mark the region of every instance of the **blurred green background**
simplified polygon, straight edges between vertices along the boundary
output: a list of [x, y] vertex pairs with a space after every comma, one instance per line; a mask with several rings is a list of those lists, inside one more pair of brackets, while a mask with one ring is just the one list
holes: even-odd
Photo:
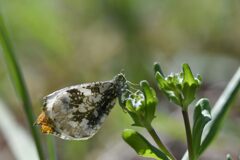
[[[199, 93], [199, 97], [208, 97], [213, 105], [240, 64], [240, 0], [205, 0], [199, 1], [191, 0], [152, 0], [148, 1], [140, 0], [101, 0], [97, 1], [71, 0], [20, 0], [0, 0], [0, 8], [15, 49], [16, 56], [22, 69], [33, 104], [35, 116], [41, 113], [42, 97], [60, 88], [75, 84], [111, 79], [118, 73], [123, 70], [128, 80], [137, 83], [143, 79], [148, 80], [152, 86], [156, 87], [153, 72], [153, 62], [159, 61], [166, 73], [179, 71], [182, 63], [189, 63], [194, 73], [200, 73], [203, 78], [203, 83]], [[134, 152], [121, 138], [121, 133], [124, 128], [129, 128], [132, 120], [116, 105], [98, 134], [88, 141], [67, 141], [55, 138], [59, 160], [75, 160], [79, 159], [88, 160], [104, 160], [141, 159]], [[186, 149], [184, 128], [178, 108], [167, 102], [165, 97], [158, 92], [160, 99], [158, 117], [154, 122], [154, 126], [169, 148], [180, 158]], [[240, 123], [240, 101], [238, 97], [223, 126], [222, 131], [207, 152], [203, 155], [202, 159], [224, 159], [226, 154], [230, 153], [234, 156], [240, 154], [240, 128], [235, 125]], [[28, 126], [21, 104], [17, 98], [7, 72], [2, 55], [0, 53], [0, 97], [7, 104], [19, 123], [28, 131]], [[0, 159], [9, 160], [15, 159], [10, 150], [0, 130]], [[41, 135], [44, 141], [47, 135]], [[145, 130], [140, 131], [147, 136]]]

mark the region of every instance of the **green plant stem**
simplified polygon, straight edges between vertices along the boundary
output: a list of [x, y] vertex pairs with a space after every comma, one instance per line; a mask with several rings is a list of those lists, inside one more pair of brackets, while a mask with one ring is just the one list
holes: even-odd
[[189, 157], [190, 160], [194, 160], [193, 148], [192, 143], [192, 136], [190, 123], [189, 119], [188, 112], [187, 110], [182, 110], [182, 113], [184, 121], [186, 134], [187, 140], [188, 151]]
[[149, 133], [154, 140], [155, 142], [162, 151], [169, 157], [173, 160], [177, 160], [176, 159], [174, 156], [167, 148], [163, 143], [159, 137], [158, 136], [156, 132], [152, 126], [151, 125], [147, 125], [149, 126], [146, 126], [146, 128]]
[[44, 155], [41, 144], [40, 139], [39, 133], [35, 127], [33, 126], [34, 120], [35, 119], [33, 115], [32, 107], [25, 83], [16, 59], [13, 51], [13, 47], [12, 47], [9, 39], [7, 33], [7, 32], [2, 18], [0, 14], [0, 43], [3, 50], [3, 54], [5, 59], [6, 64], [8, 68], [10, 75], [12, 81], [16, 90], [22, 101], [25, 113], [26, 113], [27, 118], [30, 128], [32, 134], [38, 153], [40, 159], [42, 160], [44, 159]]
[[58, 159], [57, 155], [56, 146], [56, 141], [54, 137], [47, 136], [46, 138], [47, 142], [48, 152], [49, 153], [48, 156], [49, 160], [57, 160]]

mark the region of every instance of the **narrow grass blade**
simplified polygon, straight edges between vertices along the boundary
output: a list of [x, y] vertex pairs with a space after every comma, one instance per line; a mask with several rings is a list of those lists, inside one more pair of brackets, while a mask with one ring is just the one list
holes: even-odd
[[47, 141], [48, 153], [48, 159], [51, 160], [57, 160], [58, 158], [56, 148], [56, 142], [54, 137], [48, 136], [46, 137]]
[[21, 100], [23, 104], [23, 107], [26, 114], [27, 118], [35, 144], [36, 145], [39, 156], [40, 159], [44, 159], [44, 155], [41, 144], [40, 139], [39, 133], [36, 128], [36, 127], [33, 126], [34, 120], [33, 112], [32, 110], [32, 106], [30, 100], [24, 81], [21, 71], [14, 54], [12, 44], [11, 46], [10, 40], [8, 36], [6, 27], [5, 26], [2, 18], [0, 14], [0, 45], [2, 49], [3, 56], [11, 78], [13, 84], [17, 93]]
[[237, 71], [231, 80], [228, 84], [226, 88], [214, 106], [211, 113], [212, 115], [212, 121], [209, 122], [204, 129], [203, 134], [202, 144], [200, 149], [200, 153], [202, 153], [208, 146], [215, 137], [217, 134], [221, 126], [221, 122], [222, 122], [234, 99], [234, 97], [235, 99], [240, 88], [240, 66]]

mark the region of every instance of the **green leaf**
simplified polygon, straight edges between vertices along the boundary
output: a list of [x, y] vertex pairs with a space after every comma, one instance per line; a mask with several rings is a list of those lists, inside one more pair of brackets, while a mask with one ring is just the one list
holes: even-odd
[[156, 72], [155, 77], [158, 83], [158, 88], [159, 86], [160, 90], [162, 90], [166, 87], [168, 86], [167, 82], [164, 77], [159, 73], [161, 72]]
[[203, 142], [202, 143], [200, 153], [202, 153], [209, 145], [216, 136], [220, 128], [225, 116], [232, 105], [231, 105], [233, 101], [237, 96], [239, 92], [240, 88], [240, 67], [239, 67], [232, 79], [230, 81], [220, 97], [214, 106], [212, 110], [212, 119], [210, 123], [204, 128]]
[[157, 62], [155, 62], [154, 65], [154, 73], [156, 74], [158, 71], [164, 78], [164, 75], [161, 68], [160, 64]]
[[182, 65], [183, 73], [183, 79], [184, 83], [188, 83], [189, 85], [190, 86], [195, 83], [195, 80], [191, 70], [188, 64], [184, 64]]
[[169, 160], [169, 158], [162, 152], [152, 145], [140, 134], [134, 130], [130, 129], [125, 129], [122, 134], [122, 137], [126, 143], [127, 143], [135, 150], [137, 154], [143, 157], [152, 158], [156, 159], [157, 160]]
[[182, 87], [183, 100], [182, 102], [183, 110], [186, 110], [187, 108], [192, 102], [195, 98], [195, 95], [197, 90], [201, 83], [201, 78], [198, 74], [197, 78], [194, 78], [194, 77], [190, 68], [188, 64], [184, 64], [182, 65], [183, 73], [183, 84], [182, 82], [183, 89]]
[[144, 127], [144, 125], [141, 118], [140, 117], [138, 111], [137, 113], [133, 105], [131, 100], [130, 99], [126, 101], [126, 109], [129, 115], [130, 115], [134, 122], [134, 124], [132, 124], [133, 126]]
[[177, 92], [179, 92], [177, 87], [175, 87], [175, 83], [170, 82], [172, 81], [172, 77], [167, 77], [168, 80], [165, 80], [165, 79], [158, 71], [155, 75], [155, 77], [158, 83], [157, 83], [160, 90], [167, 96], [170, 101], [175, 103], [176, 104], [181, 105], [181, 101], [179, 97], [181, 95]]
[[157, 99], [156, 94], [153, 88], [150, 87], [148, 82], [144, 80], [140, 82], [140, 85], [143, 90], [143, 91], [145, 98], [145, 114], [144, 118], [146, 118], [147, 123], [151, 124], [151, 123], [155, 116], [156, 107], [157, 103]]
[[135, 112], [135, 110], [130, 99], [129, 98], [126, 102], [126, 107], [127, 111], [134, 112]]
[[142, 87], [145, 97], [145, 99], [146, 105], [151, 104], [156, 104], [157, 102], [156, 94], [154, 90], [152, 90], [154, 89], [150, 87], [148, 82], [145, 80], [144, 80], [140, 82], [140, 86]]
[[198, 87], [196, 84], [192, 84], [190, 87], [189, 84], [185, 82], [183, 85], [182, 93], [184, 98], [183, 98], [182, 102], [183, 110], [186, 110], [188, 106], [192, 103], [195, 98], [196, 91]]
[[182, 105], [180, 104], [182, 104], [180, 99], [178, 95], [177, 97], [176, 94], [172, 91], [165, 91], [166, 92], [164, 92], [166, 96], [167, 94], [167, 96], [170, 101], [171, 102], [172, 102], [180, 106]]
[[197, 103], [194, 112], [194, 117], [193, 134], [193, 147], [194, 153], [197, 157], [199, 155], [199, 151], [201, 143], [202, 133], [205, 126], [211, 119], [211, 117], [210, 110], [211, 110], [208, 99], [202, 98], [204, 99], [200, 99]]

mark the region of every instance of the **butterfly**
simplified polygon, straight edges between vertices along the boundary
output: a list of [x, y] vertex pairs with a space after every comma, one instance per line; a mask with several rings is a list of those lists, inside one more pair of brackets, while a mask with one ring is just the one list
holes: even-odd
[[97, 133], [100, 128], [111, 110], [115, 104], [116, 99], [121, 96], [123, 92], [127, 89], [127, 82], [125, 76], [121, 73], [117, 75], [111, 80], [99, 82], [87, 83], [72, 86], [61, 89], [50, 94], [44, 98], [42, 113], [38, 117], [36, 123], [38, 125], [40, 125], [42, 133], [51, 134], [56, 136], [62, 139], [69, 140], [85, 140], [90, 138]]

